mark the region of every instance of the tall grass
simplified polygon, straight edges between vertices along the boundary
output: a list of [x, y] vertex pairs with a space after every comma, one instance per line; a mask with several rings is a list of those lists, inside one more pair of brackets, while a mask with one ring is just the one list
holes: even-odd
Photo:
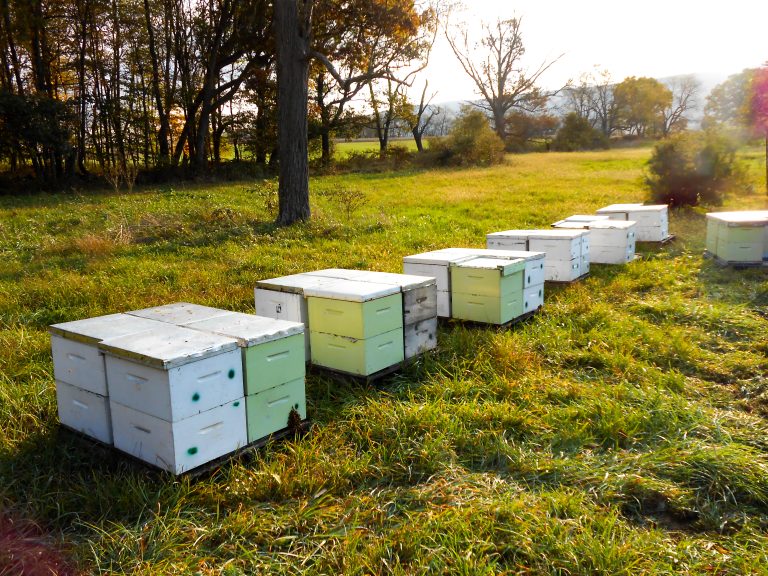
[[[253, 283], [261, 278], [330, 266], [399, 271], [404, 254], [447, 246], [482, 246], [487, 231], [542, 226], [571, 213], [588, 212], [610, 202], [644, 200], [641, 176], [648, 149], [605, 152], [513, 156], [500, 168], [321, 177], [312, 181], [313, 220], [288, 229], [278, 229], [252, 184], [145, 189], [126, 195], [43, 195], [0, 200], [0, 516], [36, 526], [37, 541], [86, 573], [185, 574], [497, 574], [765, 573], [768, 565], [768, 386], [768, 278], [763, 270], [722, 270], [703, 258], [704, 216], [698, 209], [672, 213], [671, 227], [678, 240], [664, 247], [641, 246], [642, 260], [623, 267], [595, 266], [589, 279], [577, 285], [547, 287], [545, 310], [510, 331], [445, 322], [439, 328], [439, 350], [374, 387], [310, 372], [307, 405], [315, 426], [310, 436], [276, 443], [194, 479], [155, 472], [58, 428], [47, 326], [51, 323], [181, 300], [252, 312]], [[341, 186], [362, 191], [368, 200], [350, 218], [321, 191]], [[727, 199], [729, 209], [765, 207], [766, 198], [757, 193]], [[757, 186], [759, 154], [748, 159]]]

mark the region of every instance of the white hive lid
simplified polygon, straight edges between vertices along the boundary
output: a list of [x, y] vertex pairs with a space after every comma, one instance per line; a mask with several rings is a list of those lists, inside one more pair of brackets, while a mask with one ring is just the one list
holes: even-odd
[[317, 297], [357, 302], [364, 302], [400, 293], [400, 286], [341, 279], [335, 279], [333, 282], [318, 286], [305, 289], [304, 294], [307, 297]]
[[564, 219], [564, 221], [573, 222], [590, 222], [598, 220], [606, 220], [611, 219], [606, 215], [592, 214], [594, 215], [576, 214], [578, 215], [572, 215]]
[[526, 261], [531, 261], [545, 258], [545, 252], [501, 249], [468, 249], [474, 258], [482, 257], [494, 259], [522, 259]]
[[457, 262], [472, 257], [471, 250], [458, 248], [447, 248], [406, 256], [403, 259], [403, 263], [448, 265], [453, 262]]
[[437, 284], [434, 277], [415, 275], [373, 271], [350, 271], [355, 273], [348, 278], [360, 282], [366, 282], [398, 286], [405, 291]]
[[629, 220], [607, 220], [603, 221], [595, 221], [586, 224], [590, 230], [603, 229], [622, 229], [626, 230], [636, 226], [636, 222]]
[[61, 323], [49, 326], [50, 333], [61, 337], [86, 343], [96, 343], [108, 339], [146, 331], [165, 326], [165, 323], [120, 313]]
[[303, 294], [306, 288], [319, 286], [334, 281], [336, 278], [313, 275], [305, 273], [291, 275], [257, 281], [256, 288], [298, 294]]
[[186, 325], [187, 328], [209, 332], [236, 339], [240, 347], [248, 347], [267, 342], [284, 338], [304, 332], [304, 324], [237, 312], [232, 312], [230, 314], [192, 323]]
[[598, 214], [618, 212], [625, 212], [631, 210], [637, 210], [647, 206], [646, 206], [641, 203], [618, 203], [603, 207], [595, 211]]
[[768, 223], [768, 211], [731, 211], [729, 212], [723, 212], [707, 213], [705, 217], [712, 219], [719, 220], [731, 224], [744, 224], [763, 225]]
[[479, 257], [462, 262], [452, 264], [453, 267], [493, 270], [499, 270], [502, 276], [506, 276], [525, 269], [525, 260], [521, 258], [515, 259], [506, 259]]
[[139, 317], [160, 321], [179, 326], [189, 323], [228, 314], [230, 311], [207, 306], [184, 302], [178, 302], [165, 305], [127, 312], [127, 314]]
[[150, 331], [106, 340], [99, 343], [99, 348], [108, 354], [166, 370], [236, 349], [238, 345], [237, 340], [216, 334], [168, 324]]
[[325, 269], [303, 273], [304, 274], [310, 276], [316, 276], [340, 279], [354, 279], [354, 276], [360, 271], [347, 269], [329, 268], [331, 269]]
[[575, 229], [538, 229], [534, 230], [511, 230], [487, 234], [487, 238], [512, 238], [545, 239], [559, 239], [564, 238], [571, 239], [581, 237], [588, 233], [587, 231]]

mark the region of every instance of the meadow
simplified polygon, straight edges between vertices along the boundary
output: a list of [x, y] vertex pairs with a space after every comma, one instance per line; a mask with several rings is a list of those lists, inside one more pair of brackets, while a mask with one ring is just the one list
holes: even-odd
[[[307, 436], [274, 443], [194, 479], [159, 473], [59, 428], [47, 326], [53, 323], [183, 300], [252, 313], [255, 280], [327, 266], [399, 272], [403, 255], [450, 246], [483, 246], [486, 232], [543, 226], [572, 213], [588, 213], [607, 203], [645, 200], [642, 175], [649, 148], [581, 153], [515, 155], [500, 167], [321, 176], [311, 179], [313, 220], [287, 229], [273, 227], [273, 196], [259, 183], [187, 184], [133, 190], [133, 194], [85, 193], [0, 197], [0, 575], [26, 550], [51, 558], [63, 574], [605, 574], [768, 574], [768, 273], [762, 269], [726, 270], [703, 258], [705, 208], [674, 211], [669, 225], [677, 240], [663, 247], [640, 245], [641, 259], [625, 266], [593, 266], [589, 279], [572, 285], [547, 285], [543, 311], [509, 330], [442, 322], [438, 350], [374, 386], [334, 379], [314, 369], [307, 378], [308, 412], [315, 426]], [[760, 150], [744, 152], [755, 190], [726, 198], [727, 208], [766, 208]], [[347, 211], [342, 190], [364, 192], [365, 204]]]

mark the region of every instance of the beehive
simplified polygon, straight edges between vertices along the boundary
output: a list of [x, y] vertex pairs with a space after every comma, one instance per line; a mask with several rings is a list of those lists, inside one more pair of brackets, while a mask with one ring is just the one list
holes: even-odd
[[110, 406], [115, 447], [147, 462], [176, 474], [192, 469], [211, 460], [230, 453], [247, 444], [246, 414], [241, 353], [235, 339], [165, 323], [152, 331], [101, 341], [99, 347], [105, 355], [106, 372], [110, 391]]
[[741, 211], [733, 212], [707, 213], [707, 234], [706, 247], [708, 251], [722, 261], [730, 263], [755, 264], [768, 260], [768, 211]]
[[635, 259], [636, 237], [636, 225], [634, 221], [613, 220], [604, 215], [600, 215], [593, 220], [588, 220], [589, 216], [580, 215], [576, 217], [570, 217], [553, 224], [554, 228], [575, 229], [585, 229], [590, 231], [589, 248], [590, 263], [611, 264], [625, 264]]
[[287, 427], [290, 410], [295, 409], [302, 419], [306, 418], [304, 324], [234, 312], [226, 315], [187, 324], [188, 328], [209, 332], [235, 339], [242, 352], [242, 360], [249, 444]]
[[49, 327], [59, 418], [62, 424], [107, 444], [112, 444], [111, 419], [109, 409], [109, 393], [104, 356], [97, 346], [102, 340], [144, 332], [164, 325], [158, 322], [123, 314], [112, 314], [103, 316], [52, 325]]
[[305, 361], [310, 361], [311, 353], [310, 331], [308, 310], [304, 292], [305, 288], [319, 286], [333, 282], [334, 278], [325, 277], [303, 273], [258, 281], [254, 290], [256, 314], [260, 316], [303, 323], [305, 327]]
[[178, 326], [183, 326], [191, 322], [195, 322], [209, 319], [228, 314], [229, 311], [202, 305], [184, 302], [179, 302], [127, 312], [127, 314], [134, 316], [163, 322]]
[[431, 277], [373, 271], [367, 271], [340, 269], [323, 269], [306, 274], [358, 281], [398, 286], [402, 292], [403, 312], [404, 347], [404, 356], [407, 360], [436, 347], [437, 343], [437, 288], [436, 279]]
[[524, 314], [523, 276], [525, 271], [525, 261], [521, 259], [507, 259], [479, 257], [451, 264], [450, 270], [452, 287], [452, 313], [454, 318], [492, 324], [504, 324]]
[[550, 229], [552, 230], [511, 230], [487, 234], [486, 239], [488, 249], [525, 250], [545, 253], [544, 270], [544, 279], [551, 281], [573, 281], [589, 272], [589, 231], [583, 230]]
[[368, 376], [402, 362], [404, 358], [402, 295], [399, 286], [340, 279], [333, 279], [331, 283], [304, 289], [309, 317], [312, 364], [360, 376]]
[[613, 219], [632, 221], [636, 222], [636, 240], [642, 242], [663, 242], [669, 238], [669, 218], [667, 205], [620, 204], [613, 204], [597, 210], [598, 214], [608, 216]]

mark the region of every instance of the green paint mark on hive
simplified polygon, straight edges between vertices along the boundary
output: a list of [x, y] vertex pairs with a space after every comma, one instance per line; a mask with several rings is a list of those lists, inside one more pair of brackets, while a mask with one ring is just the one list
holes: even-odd
[[235, 376], [235, 371], [234, 369], [230, 369], [228, 373], [228, 375], [229, 379], [233, 379]]
[[190, 455], [194, 455], [198, 452], [198, 448], [193, 446], [187, 450], [187, 453]]
[[235, 401], [233, 405], [235, 407], [239, 407], [240, 403], [239, 401]]
[[200, 394], [196, 392], [196, 393], [193, 394], [192, 399], [195, 402], [199, 401], [200, 397]]

